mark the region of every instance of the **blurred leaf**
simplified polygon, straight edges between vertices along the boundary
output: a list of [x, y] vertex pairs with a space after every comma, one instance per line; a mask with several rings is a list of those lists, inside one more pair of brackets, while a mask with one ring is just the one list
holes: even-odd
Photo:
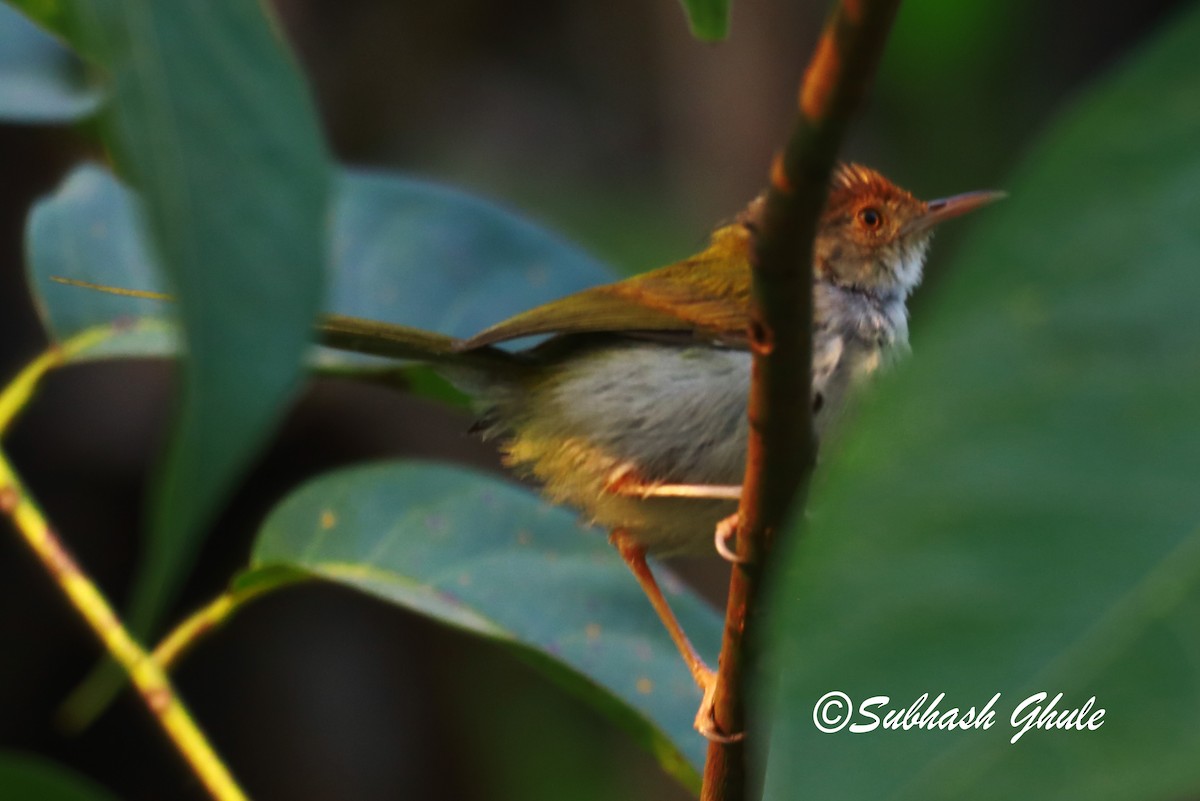
[[236, 575], [230, 583], [229, 592], [241, 595], [256, 595], [269, 592], [308, 579], [309, 575], [306, 571], [294, 568], [287, 565], [277, 565], [243, 572]]
[[321, 301], [330, 169], [306, 87], [260, 4], [223, 0], [194, 4], [78, 0], [64, 5], [69, 37], [110, 74], [114, 96], [104, 118], [107, 143], [140, 193], [148, 231], [179, 299], [178, 307], [187, 350], [174, 435], [158, 479], [143, 562], [132, 598], [131, 627], [143, 633], [152, 628], [198, 545], [207, 524], [238, 475], [268, 437], [299, 382], [311, 324]]
[[[338, 180], [329, 311], [425, 328], [464, 337], [522, 310], [613, 278], [604, 266], [556, 236], [492, 204], [450, 188], [392, 174], [348, 171]], [[86, 164], [76, 169], [53, 195], [36, 204], [27, 227], [27, 250], [30, 278], [44, 322], [55, 339], [62, 340], [79, 331], [116, 320], [157, 320], [157, 337], [142, 330], [116, 330], [104, 349], [80, 353], [79, 359], [118, 355], [153, 356], [170, 354], [175, 346], [166, 323], [175, 313], [171, 304], [115, 296], [54, 283], [51, 275], [134, 289], [165, 291], [155, 258], [148, 248], [135, 206], [135, 196], [102, 168]], [[320, 357], [323, 364], [359, 364], [364, 360], [331, 350]]]
[[71, 54], [50, 36], [7, 5], [0, 4], [0, 121], [37, 124], [70, 122], [89, 116], [98, 109], [102, 97], [102, 91], [86, 82], [82, 67]]
[[72, 0], [5, 0], [8, 4], [18, 9], [29, 19], [45, 30], [69, 43], [75, 51], [82, 54], [88, 52], [84, 49], [86, 44], [77, 35], [77, 30], [67, 6]]
[[31, 755], [0, 752], [0, 794], [5, 798], [23, 801], [114, 801], [115, 797], [98, 785], [51, 761]]
[[[461, 629], [517, 647], [533, 663], [618, 722], [655, 755], [666, 770], [694, 789], [705, 752], [705, 741], [690, 728], [700, 697], [685, 665], [629, 572], [601, 532], [580, 530], [572, 512], [543, 503], [527, 491], [490, 477], [442, 465], [408, 462], [345, 469], [311, 482], [283, 502], [267, 520], [254, 549], [253, 572], [288, 567], [344, 584]], [[716, 655], [721, 635], [721, 616], [661, 570], [663, 588], [701, 654]]]
[[337, 212], [330, 311], [342, 314], [432, 330], [464, 338], [527, 308], [612, 279], [612, 273], [602, 264], [559, 237], [514, 214], [470, 194], [429, 182], [386, 173], [351, 170], [343, 174]]
[[977, 0], [971, 3], [963, 3], [956, 0], [923, 0], [923, 2], [906, 4], [896, 23], [888, 43], [887, 63], [893, 69], [880, 72], [879, 81], [902, 93], [945, 92], [948, 79], [959, 83], [964, 79], [954, 71], [969, 67], [969, 77], [976, 87], [986, 79], [988, 63], [1008, 64], [1013, 34], [1020, 35], [1027, 0]]
[[[861, 129], [881, 133], [875, 158], [890, 164], [888, 175], [906, 185], [910, 183], [938, 191], [985, 187], [1013, 162], [1013, 142], [1030, 141], [1033, 121], [1047, 117], [1067, 88], [1044, 57], [1048, 52], [1056, 63], [1071, 56], [1055, 54], [1060, 47], [1030, 48], [1031, 40], [1051, 33], [1056, 12], [1038, 0], [924, 0], [904, 4], [889, 38], [873, 94], [875, 98]], [[937, 245], [931, 278], [938, 280], [940, 259], [954, 248]], [[957, 243], [958, 226], [947, 230], [945, 238]]]
[[[487, 786], [493, 798], [527, 801], [623, 801], [632, 797], [654, 797], [645, 786], [655, 778], [629, 765], [640, 756], [620, 741], [622, 734], [580, 708], [579, 698], [567, 694], [516, 659], [506, 659], [485, 645], [478, 656], [470, 650], [464, 658], [446, 660], [447, 673], [442, 674], [443, 686], [453, 687], [453, 693], [443, 696], [449, 709], [439, 712], [439, 718], [454, 730], [461, 746], [469, 750], [476, 786]], [[486, 660], [487, 670], [479, 670], [479, 663]]]
[[141, 219], [135, 210], [133, 193], [120, 185], [110, 173], [98, 166], [86, 164], [76, 168], [52, 195], [37, 202], [27, 220], [25, 248], [29, 281], [39, 313], [51, 337], [60, 342], [84, 330], [118, 321], [139, 321], [138, 327], [114, 326], [113, 336], [100, 347], [76, 353], [76, 360], [121, 356], [156, 356], [177, 353], [178, 339], [167, 317], [146, 316], [166, 310], [166, 304], [135, 300], [53, 283], [51, 276], [74, 278], [113, 286], [164, 291], [162, 280], [147, 245]]
[[[1012, 197], [987, 217], [920, 324], [911, 361], [874, 391], [847, 432], [845, 448], [821, 463], [805, 528], [775, 592], [774, 635], [782, 678], [776, 701], [767, 797], [841, 799], [1184, 798], [1200, 793], [1200, 730], [1194, 715], [1200, 704], [1200, 335], [1195, 299], [1200, 298], [1200, 82], [1200, 9], [1194, 6], [1157, 41], [1064, 117], [1009, 185]], [[907, 707], [922, 693], [947, 693], [939, 709], [981, 707], [997, 692], [996, 724], [988, 731], [881, 731], [821, 735], [812, 722], [815, 701], [836, 689], [858, 702], [875, 695], [890, 696], [889, 710]], [[1010, 717], [1022, 700], [1042, 690], [1068, 711], [1094, 697], [1107, 712], [1098, 731], [1030, 731], [1014, 745]]]
[[728, 37], [731, 0], [680, 0], [688, 19], [690, 29], [694, 37], [703, 41], [719, 41]]

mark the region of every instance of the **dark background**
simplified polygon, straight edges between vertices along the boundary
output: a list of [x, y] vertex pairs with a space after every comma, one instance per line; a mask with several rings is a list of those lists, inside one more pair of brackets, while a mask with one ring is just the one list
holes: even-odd
[[[394, 167], [450, 181], [506, 202], [572, 236], [623, 271], [645, 270], [700, 249], [713, 222], [732, 216], [757, 190], [790, 118], [796, 84], [827, 3], [735, 0], [732, 40], [710, 46], [691, 40], [675, 0], [396, 3], [389, 0], [278, 0], [276, 5], [314, 89], [332, 148], [346, 162]], [[181, 691], [250, 794], [258, 799], [683, 798], [688, 796], [607, 722], [505, 651], [348, 592], [314, 584], [258, 601], [189, 656], [176, 674]], [[1182, 3], [1044, 0], [912, 0], [904, 6], [872, 102], [846, 149], [847, 157], [874, 165], [922, 197], [1004, 186], [1004, 176], [1057, 111]], [[79, 366], [52, 376], [5, 446], [70, 546], [115, 601], [124, 599], [138, 551], [139, 515], [169, 414], [170, 367], [159, 363]], [[40, 751], [66, 761], [131, 800], [204, 797], [129, 692], [86, 734], [66, 737], [53, 725], [56, 706], [94, 664], [99, 648], [16, 538], [0, 535], [0, 747]], [[245, 559], [258, 521], [297, 481], [339, 465], [402, 455], [441, 456], [495, 465], [490, 449], [465, 436], [466, 417], [386, 390], [330, 381], [312, 384], [219, 523], [176, 609], [176, 617], [214, 596]], [[88, 149], [86, 137], [66, 129], [0, 126], [0, 371], [9, 377], [45, 343], [22, 278], [21, 239], [25, 213]], [[681, 566], [717, 602], [728, 572], [706, 560]], [[952, 262], [956, 236], [952, 226], [934, 249], [929, 280]]]

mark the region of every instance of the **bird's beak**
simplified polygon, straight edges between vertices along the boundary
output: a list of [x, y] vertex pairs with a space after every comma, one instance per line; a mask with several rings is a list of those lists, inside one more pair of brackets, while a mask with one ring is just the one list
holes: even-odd
[[1000, 191], [985, 191], [970, 192], [927, 202], [924, 213], [905, 224], [900, 233], [904, 235], [926, 230], [946, 220], [968, 213], [1005, 197], [1007, 193]]

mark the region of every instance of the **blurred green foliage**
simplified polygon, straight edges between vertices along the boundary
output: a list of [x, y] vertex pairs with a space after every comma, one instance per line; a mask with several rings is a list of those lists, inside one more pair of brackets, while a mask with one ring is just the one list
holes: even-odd
[[218, 0], [202, 7], [171, 4], [67, 3], [72, 37], [106, 71], [113, 97], [104, 114], [104, 140], [142, 196], [146, 225], [171, 286], [176, 290], [186, 352], [181, 371], [175, 431], [156, 481], [143, 562], [131, 601], [130, 623], [136, 632], [147, 634], [159, 621], [217, 511], [241, 473], [265, 443], [301, 380], [312, 320], [318, 310], [324, 287], [325, 224], [332, 172], [306, 88], [260, 5]]
[[[1011, 180], [1011, 197], [984, 220], [928, 309], [909, 365], [882, 383], [848, 424], [843, 447], [820, 465], [808, 516], [775, 589], [774, 660], [784, 676], [779, 694], [763, 700], [762, 712], [775, 718], [768, 798], [1045, 798], [1134, 799], [1184, 797], [1200, 788], [1200, 732], [1192, 713], [1200, 699], [1200, 498], [1194, 490], [1200, 477], [1200, 326], [1196, 323], [1200, 246], [1200, 61], [1200, 8], [1179, 19], [1062, 117]], [[945, 691], [940, 709], [979, 707], [1002, 692], [991, 731], [890, 731], [820, 734], [811, 717], [818, 698], [837, 689], [857, 702], [882, 694], [893, 710]], [[1107, 711], [1099, 731], [1032, 731], [1013, 746], [1010, 716], [1021, 700], [1038, 692], [1065, 693], [1058, 709], [1080, 708], [1092, 695]]]
[[680, 0], [685, 10], [692, 33], [699, 39], [709, 41], [719, 41], [728, 35], [730, 9], [730, 0]]
[[0, 5], [0, 121], [34, 124], [60, 123], [78, 120], [95, 112], [101, 102], [101, 92], [87, 81], [81, 64], [64, 47], [18, 12], [6, 5]]
[[115, 801], [115, 797], [105, 791], [95, 783], [78, 776], [63, 766], [33, 755], [5, 753], [0, 753], [0, 786], [6, 798], [23, 801]]
[[[706, 746], [690, 726], [700, 696], [675, 647], [602, 532], [581, 530], [572, 511], [550, 506], [528, 491], [485, 475], [433, 463], [403, 462], [347, 469], [324, 476], [293, 493], [267, 520], [255, 548], [249, 580], [259, 571], [298, 570], [366, 592], [445, 623], [506, 644], [530, 655], [534, 664], [619, 723], [681, 781], [697, 790]], [[715, 662], [723, 624], [718, 613], [671, 577], [663, 577], [664, 592], [699, 651]]]
[[[324, 312], [408, 325], [464, 338], [530, 307], [614, 278], [608, 268], [564, 239], [484, 199], [439, 184], [392, 173], [342, 169], [335, 179]], [[177, 318], [176, 306], [160, 301], [105, 294], [56, 282], [58, 277], [149, 292], [166, 292], [165, 269], [147, 240], [136, 194], [100, 166], [85, 164], [73, 170], [55, 192], [36, 204], [27, 222], [27, 271], [43, 321], [53, 338], [60, 342], [81, 331], [117, 320], [159, 321], [159, 337], [149, 338], [146, 329], [116, 328], [100, 347], [77, 354], [79, 360], [119, 355], [140, 357], [176, 354], [178, 343], [165, 326]], [[322, 366], [379, 367], [380, 359], [331, 350], [313, 359]]]
[[16, 3], [32, 17], [59, 33], [104, 74], [109, 98], [102, 116], [104, 141], [144, 198], [145, 224], [171, 286], [176, 287], [185, 348], [175, 433], [158, 476], [143, 564], [131, 603], [131, 627], [143, 634], [151, 631], [163, 613], [217, 510], [239, 474], [262, 446], [299, 382], [312, 321], [321, 300], [324, 275], [324, 224], [331, 169], [305, 87], [260, 6], [231, 2], [208, 3], [203, 9], [161, 4], [141, 6], [107, 0], [99, 3]]
[[[820, 471], [811, 524], [778, 597], [783, 682], [771, 779], [775, 797], [947, 796], [1141, 798], [1195, 793], [1195, 728], [1179, 709], [1195, 708], [1195, 435], [1195, 284], [1199, 78], [1187, 44], [1200, 36], [1194, 12], [1167, 39], [1068, 117], [1007, 187], [1013, 191], [915, 322], [917, 358], [866, 404], [841, 453], [830, 451]], [[253, 323], [208, 363], [235, 368], [234, 387], [257, 397], [258, 414], [201, 400], [229, 451], [204, 455], [207, 490], [198, 491], [181, 471], [170, 509], [195, 530], [265, 434], [294, 380], [314, 303], [314, 277], [333, 252], [336, 309], [461, 333], [607, 274], [574, 247], [465, 195], [368, 173], [343, 177], [331, 250], [325, 248], [325, 192], [332, 179], [304, 86], [257, 5], [216, 4], [223, 13], [195, 20], [184, 7], [156, 3], [127, 18], [112, 1], [95, 4], [108, 44], [78, 24], [79, 2], [13, 2], [104, 68], [89, 82], [67, 69], [59, 45], [0, 15], [0, 114], [29, 120], [51, 108], [63, 122], [93, 112], [102, 80], [112, 96], [107, 140], [125, 177], [140, 186], [149, 216], [149, 241], [132, 215], [133, 197], [100, 168], [80, 168], [30, 222], [32, 265], [51, 310], [96, 323], [152, 307], [43, 283], [58, 271], [105, 282], [157, 287], [156, 264], [189, 270], [169, 281], [200, 302], [191, 331], [223, 340], [233, 318]], [[620, 95], [580, 92], [594, 115], [646, 148], [615, 159], [563, 156], [589, 147], [558, 131], [565, 169], [527, 136], [496, 147], [483, 105], [461, 100], [488, 173], [454, 149], [387, 154], [432, 172], [468, 169], [470, 182], [516, 199], [626, 267], [649, 268], [703, 244], [703, 227], [673, 212], [700, 185], [713, 206], [730, 213], [755, 191], [779, 132], [754, 106], [756, 99], [788, 115], [804, 26], [768, 26], [704, 54], [723, 71], [664, 101], [672, 78], [630, 82]], [[878, 163], [922, 194], [956, 191], [998, 174], [1066, 83], [1054, 55], [1071, 51], [1071, 35], [1040, 51], [1033, 43], [1060, 36], [1049, 3], [913, 0], [904, 5], [878, 84], [877, 99], [848, 155]], [[816, 735], [810, 715], [817, 696], [837, 687], [857, 698], [882, 691], [907, 704], [921, 691], [946, 690], [948, 704], [980, 704], [998, 690], [1010, 701], [1033, 689], [1063, 690], [1072, 705], [1094, 692], [1110, 714], [1098, 733], [1033, 733], [1009, 747], [1003, 714], [993, 732]], [[530, 756], [516, 737], [491, 751], [513, 795], [561, 794], [572, 773], [550, 767], [560, 757], [577, 767], [579, 798], [620, 797], [629, 786], [596, 781], [577, 742], [543, 736]], [[672, 764], [700, 742], [671, 722], [630, 721], [633, 698], [621, 701], [626, 723]], [[109, 339], [104, 355], [162, 353], [175, 347], [154, 319]], [[626, 59], [623, 47], [581, 16], [551, 43], [579, 59], [599, 60], [589, 35]], [[457, 98], [431, 76], [372, 64], [391, 90]], [[401, 94], [371, 112], [395, 105], [412, 136], [438, 142], [447, 118], [410, 111]], [[724, 36], [728, 3], [684, 3], [701, 38]], [[154, 542], [167, 559], [160, 588], [175, 582], [196, 546], [192, 535]], [[616, 701], [596, 687], [573, 684], [543, 651], [536, 661], [607, 712]], [[505, 703], [480, 701], [479, 726], [505, 732]], [[681, 152], [687, 181], [645, 168], [647, 163]], [[233, 62], [206, 51], [199, 32], [238, 46]], [[520, 755], [548, 762], [543, 786], [512, 762]], [[281, 289], [292, 291], [297, 269], [306, 282], [288, 313], [276, 306]], [[260, 386], [259, 357], [278, 367], [274, 390]], [[651, 613], [639, 597], [625, 614], [639, 626]], [[360, 566], [386, 562], [357, 539]], [[527, 603], [513, 613], [532, 625], [544, 613]], [[407, 500], [387, 497], [375, 509], [381, 519]], [[499, 271], [481, 293], [478, 272], [494, 262]], [[280, 516], [313, 499], [308, 489], [281, 508]], [[623, 597], [634, 585], [613, 574], [611, 591]], [[312, 26], [351, 53], [358, 43]], [[304, 555], [284, 547], [274, 556], [300, 564]], [[151, 32], [170, 52], [139, 47]], [[193, 444], [209, 440], [202, 426], [183, 436]], [[287, 339], [272, 353], [255, 336]], [[393, 28], [374, 26], [393, 52]], [[604, 550], [598, 537], [571, 544]], [[825, 4], [812, 3], [813, 30]], [[500, 87], [514, 75], [494, 68]], [[281, 543], [297, 530], [274, 529]]]

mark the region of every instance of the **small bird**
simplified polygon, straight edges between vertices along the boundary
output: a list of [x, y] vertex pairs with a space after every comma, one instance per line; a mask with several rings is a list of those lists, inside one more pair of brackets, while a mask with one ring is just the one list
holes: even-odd
[[[714, 675], [695, 651], [673, 615], [646, 562], [646, 554], [704, 553], [714, 546], [728, 556], [724, 543], [739, 495], [748, 435], [747, 407], [751, 362], [748, 341], [751, 251], [762, 204], [760, 198], [731, 224], [716, 230], [707, 249], [692, 258], [618, 282], [589, 289], [527, 311], [464, 340], [395, 325], [339, 316], [326, 316], [317, 327], [322, 344], [365, 353], [426, 361], [477, 400], [481, 416], [473, 429], [498, 442], [509, 467], [539, 482], [549, 500], [579, 509], [588, 521], [604, 528], [655, 607], [706, 697], [695, 724], [710, 739], [731, 739], [714, 729], [710, 712]], [[829, 429], [852, 389], [908, 348], [906, 299], [918, 284], [935, 225], [1003, 197], [999, 192], [974, 192], [924, 203], [870, 168], [848, 163], [835, 169], [813, 250], [813, 412], [818, 436]], [[511, 352], [494, 347], [498, 343], [537, 335], [551, 337], [527, 350]]]
[[[589, 521], [604, 528], [657, 610], [705, 696], [695, 727], [712, 740], [732, 739], [716, 730], [710, 714], [714, 677], [679, 626], [645, 561], [646, 554], [704, 553], [714, 546], [729, 558], [724, 542], [739, 495], [748, 435], [747, 405], [751, 363], [748, 341], [751, 251], [762, 204], [759, 198], [732, 224], [715, 230], [708, 248], [692, 258], [622, 281], [589, 289], [520, 314], [461, 342], [423, 332], [398, 331], [394, 342], [377, 353], [427, 359], [479, 402], [483, 413], [475, 429], [498, 440], [508, 466], [538, 482], [549, 500], [579, 509]], [[908, 349], [907, 298], [921, 281], [924, 261], [935, 225], [1002, 198], [1004, 193], [981, 190], [925, 203], [868, 167], [848, 163], [835, 169], [813, 250], [813, 411], [818, 437], [827, 430], [855, 386]], [[355, 327], [333, 318], [324, 330], [326, 343], [354, 347]], [[507, 353], [494, 344], [535, 335], [551, 335], [550, 339], [525, 351]]]
[[[550, 333], [553, 338], [513, 359], [524, 368], [473, 375], [459, 370], [456, 380], [484, 403], [485, 410], [479, 429], [498, 439], [511, 467], [538, 480], [551, 500], [582, 509], [593, 523], [625, 533], [649, 551], [664, 555], [707, 550], [715, 522], [729, 513], [744, 470], [751, 354], [747, 347], [752, 239], [763, 202], [759, 199], [731, 225], [716, 230], [707, 249], [693, 258], [613, 284], [589, 289], [525, 312], [450, 347], [454, 352], [471, 353], [505, 340]], [[934, 225], [995, 200], [1001, 193], [977, 192], [925, 203], [868, 168], [845, 164], [835, 172], [814, 245], [813, 406], [818, 434], [826, 431], [842, 407], [848, 390], [908, 348], [906, 300], [918, 283]], [[712, 497], [687, 492], [686, 487], [727, 487]]]

